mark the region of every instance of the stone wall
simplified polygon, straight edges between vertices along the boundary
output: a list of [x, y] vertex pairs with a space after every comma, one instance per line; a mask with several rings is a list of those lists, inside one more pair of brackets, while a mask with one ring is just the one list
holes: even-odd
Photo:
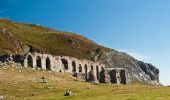
[[119, 83], [125, 84], [129, 84], [127, 72], [125, 69], [126, 68], [107, 68], [105, 65], [98, 62], [94, 62], [89, 60], [83, 59], [78, 59], [74, 57], [64, 56], [55, 56], [48, 54], [38, 53], [34, 52], [30, 52], [25, 55], [6, 55], [0, 56], [0, 61], [6, 63], [4, 62], [8, 62], [12, 61], [16, 63], [21, 63], [25, 68], [30, 67], [34, 69], [41, 69], [45, 70], [58, 72], [65, 73], [72, 73], [73, 75], [74, 76], [78, 78], [83, 79], [86, 81], [95, 82], [106, 83], [121, 84]]
[[128, 74], [127, 76], [126, 69], [124, 68], [107, 68], [106, 70], [110, 73], [108, 73], [110, 78], [110, 82], [114, 84], [128, 84], [129, 83], [128, 78]]
[[103, 74], [101, 73], [103, 73], [105, 69], [105, 65], [98, 62], [95, 62], [83, 59], [78, 59], [73, 57], [63, 56], [53, 56], [48, 54], [34, 53], [28, 53], [25, 57], [24, 62], [25, 63], [23, 63], [25, 67], [40, 68], [45, 70], [49, 70], [58, 72], [67, 73], [73, 73], [74, 75], [75, 76], [86, 80], [87, 81], [94, 81], [105, 80], [101, 78], [105, 78]]

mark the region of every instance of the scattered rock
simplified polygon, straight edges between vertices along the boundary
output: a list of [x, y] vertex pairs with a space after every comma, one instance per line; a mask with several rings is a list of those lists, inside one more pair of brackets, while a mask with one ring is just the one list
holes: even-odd
[[52, 71], [48, 71], [48, 73], [52, 73]]
[[4, 67], [3, 69], [6, 70], [8, 68]]
[[43, 83], [47, 83], [47, 79], [44, 77], [42, 77], [40, 82]]
[[0, 96], [0, 100], [5, 100], [5, 97], [4, 96]]
[[92, 81], [92, 83], [96, 84], [94, 85], [98, 85], [101, 84], [97, 81]]
[[72, 96], [73, 95], [71, 91], [67, 90], [66, 89], [64, 96]]
[[53, 87], [44, 87], [48, 89], [53, 89]]
[[72, 44], [73, 46], [76, 42], [76, 40], [70, 38], [69, 40], [68, 38], [68, 42]]

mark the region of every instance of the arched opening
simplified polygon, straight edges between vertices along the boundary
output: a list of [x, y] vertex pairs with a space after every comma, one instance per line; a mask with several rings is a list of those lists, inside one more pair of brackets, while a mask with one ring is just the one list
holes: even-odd
[[99, 79], [99, 69], [97, 65], [96, 67], [96, 74], [98, 81]]
[[102, 66], [100, 73], [100, 77], [99, 82], [101, 83], [105, 83], [105, 71], [103, 67]]
[[86, 81], [91, 81], [89, 82], [95, 81], [95, 77], [93, 71], [89, 71], [89, 73], [88, 80]]
[[82, 67], [80, 63], [79, 66], [79, 72], [82, 72]]
[[84, 67], [85, 71], [85, 78], [86, 82], [88, 79], [88, 75], [87, 71], [88, 73], [87, 65], [86, 63]]
[[31, 55], [30, 54], [27, 58], [28, 63], [28, 67], [33, 67], [33, 59]]
[[111, 83], [117, 83], [117, 70], [115, 69], [113, 70], [112, 70], [109, 72]]
[[64, 69], [68, 70], [68, 61], [65, 59], [61, 59], [63, 66], [64, 64]]
[[91, 71], [93, 71], [94, 67], [93, 69], [93, 65], [91, 65]]
[[95, 76], [93, 71], [94, 69], [92, 64], [90, 70], [88, 73], [88, 81], [91, 81], [89, 82], [95, 81]]
[[72, 61], [72, 72], [76, 72], [76, 65], [75, 61]]
[[85, 73], [87, 73], [88, 68], [87, 70], [87, 64], [85, 64], [84, 69], [85, 69]]
[[42, 68], [42, 63], [41, 65], [42, 61], [41, 63], [41, 58], [38, 56], [36, 60], [36, 64], [38, 68]]
[[51, 62], [49, 57], [47, 57], [46, 60], [46, 70], [51, 70]]
[[126, 75], [125, 70], [121, 70], [120, 72], [121, 82], [120, 83], [124, 84], [128, 83], [126, 81]]

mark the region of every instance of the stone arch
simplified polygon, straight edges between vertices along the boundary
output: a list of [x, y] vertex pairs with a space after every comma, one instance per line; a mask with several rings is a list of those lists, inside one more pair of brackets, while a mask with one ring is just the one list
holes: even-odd
[[82, 67], [80, 63], [79, 66], [79, 72], [82, 72]]
[[68, 70], [68, 61], [65, 59], [61, 59], [63, 66], [64, 64], [64, 69], [67, 70]]
[[109, 72], [111, 83], [117, 83], [117, 70], [115, 69], [113, 70], [112, 70]]
[[126, 81], [126, 75], [125, 70], [121, 70], [120, 73], [121, 80], [120, 83], [124, 84], [128, 83]]
[[38, 68], [42, 68], [42, 61], [40, 56], [37, 56], [36, 60], [36, 64]]
[[51, 70], [51, 61], [49, 57], [47, 57], [46, 60], [46, 70]]
[[76, 72], [76, 62], [74, 61], [72, 61], [72, 72]]
[[91, 67], [91, 71], [95, 70], [94, 69], [92, 64]]
[[87, 64], [84, 65], [85, 73], [89, 72], [88, 71]]
[[99, 82], [101, 83], [105, 83], [105, 71], [102, 65], [100, 73], [100, 77]]
[[87, 64], [84, 65], [85, 77], [86, 82], [88, 79], [88, 71]]
[[31, 55], [28, 55], [27, 59], [28, 65], [28, 67], [33, 67], [33, 59]]
[[99, 68], [97, 64], [96, 68], [96, 72], [97, 80], [99, 80]]
[[93, 82], [91, 81], [95, 81], [95, 76], [93, 71], [94, 69], [92, 64], [90, 67], [90, 70], [88, 74], [88, 81]]

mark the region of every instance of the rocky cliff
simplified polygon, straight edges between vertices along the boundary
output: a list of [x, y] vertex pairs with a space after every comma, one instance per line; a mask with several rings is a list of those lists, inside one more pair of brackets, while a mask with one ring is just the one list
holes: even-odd
[[[159, 85], [159, 71], [155, 66], [139, 61], [125, 53], [121, 52], [101, 46], [86, 38], [80, 35], [78, 35], [74, 33], [55, 30], [37, 25], [33, 24], [18, 23], [10, 20], [4, 19], [0, 19], [0, 55], [11, 54], [24, 54], [31, 51], [28, 50], [44, 53], [48, 53], [54, 55], [62, 55], [69, 56], [86, 59], [95, 61], [99, 61], [107, 65], [107, 67], [113, 68], [121, 67], [125, 67], [128, 72], [128, 77], [132, 84], [133, 83], [137, 83], [135, 82], [144, 83], [155, 84]], [[0, 57], [1, 59], [3, 56]]]
[[141, 61], [139, 61], [125, 53], [116, 51], [117, 50], [103, 48], [103, 49], [100, 50], [94, 53], [95, 54], [94, 56], [95, 60], [99, 60], [104, 63], [109, 67], [120, 68], [118, 67], [122, 68], [122, 67], [126, 69], [128, 72], [128, 80], [132, 83], [138, 83], [138, 82], [142, 83], [146, 83], [160, 85], [159, 80], [159, 69], [158, 69], [154, 66], [151, 64], [145, 63]]

